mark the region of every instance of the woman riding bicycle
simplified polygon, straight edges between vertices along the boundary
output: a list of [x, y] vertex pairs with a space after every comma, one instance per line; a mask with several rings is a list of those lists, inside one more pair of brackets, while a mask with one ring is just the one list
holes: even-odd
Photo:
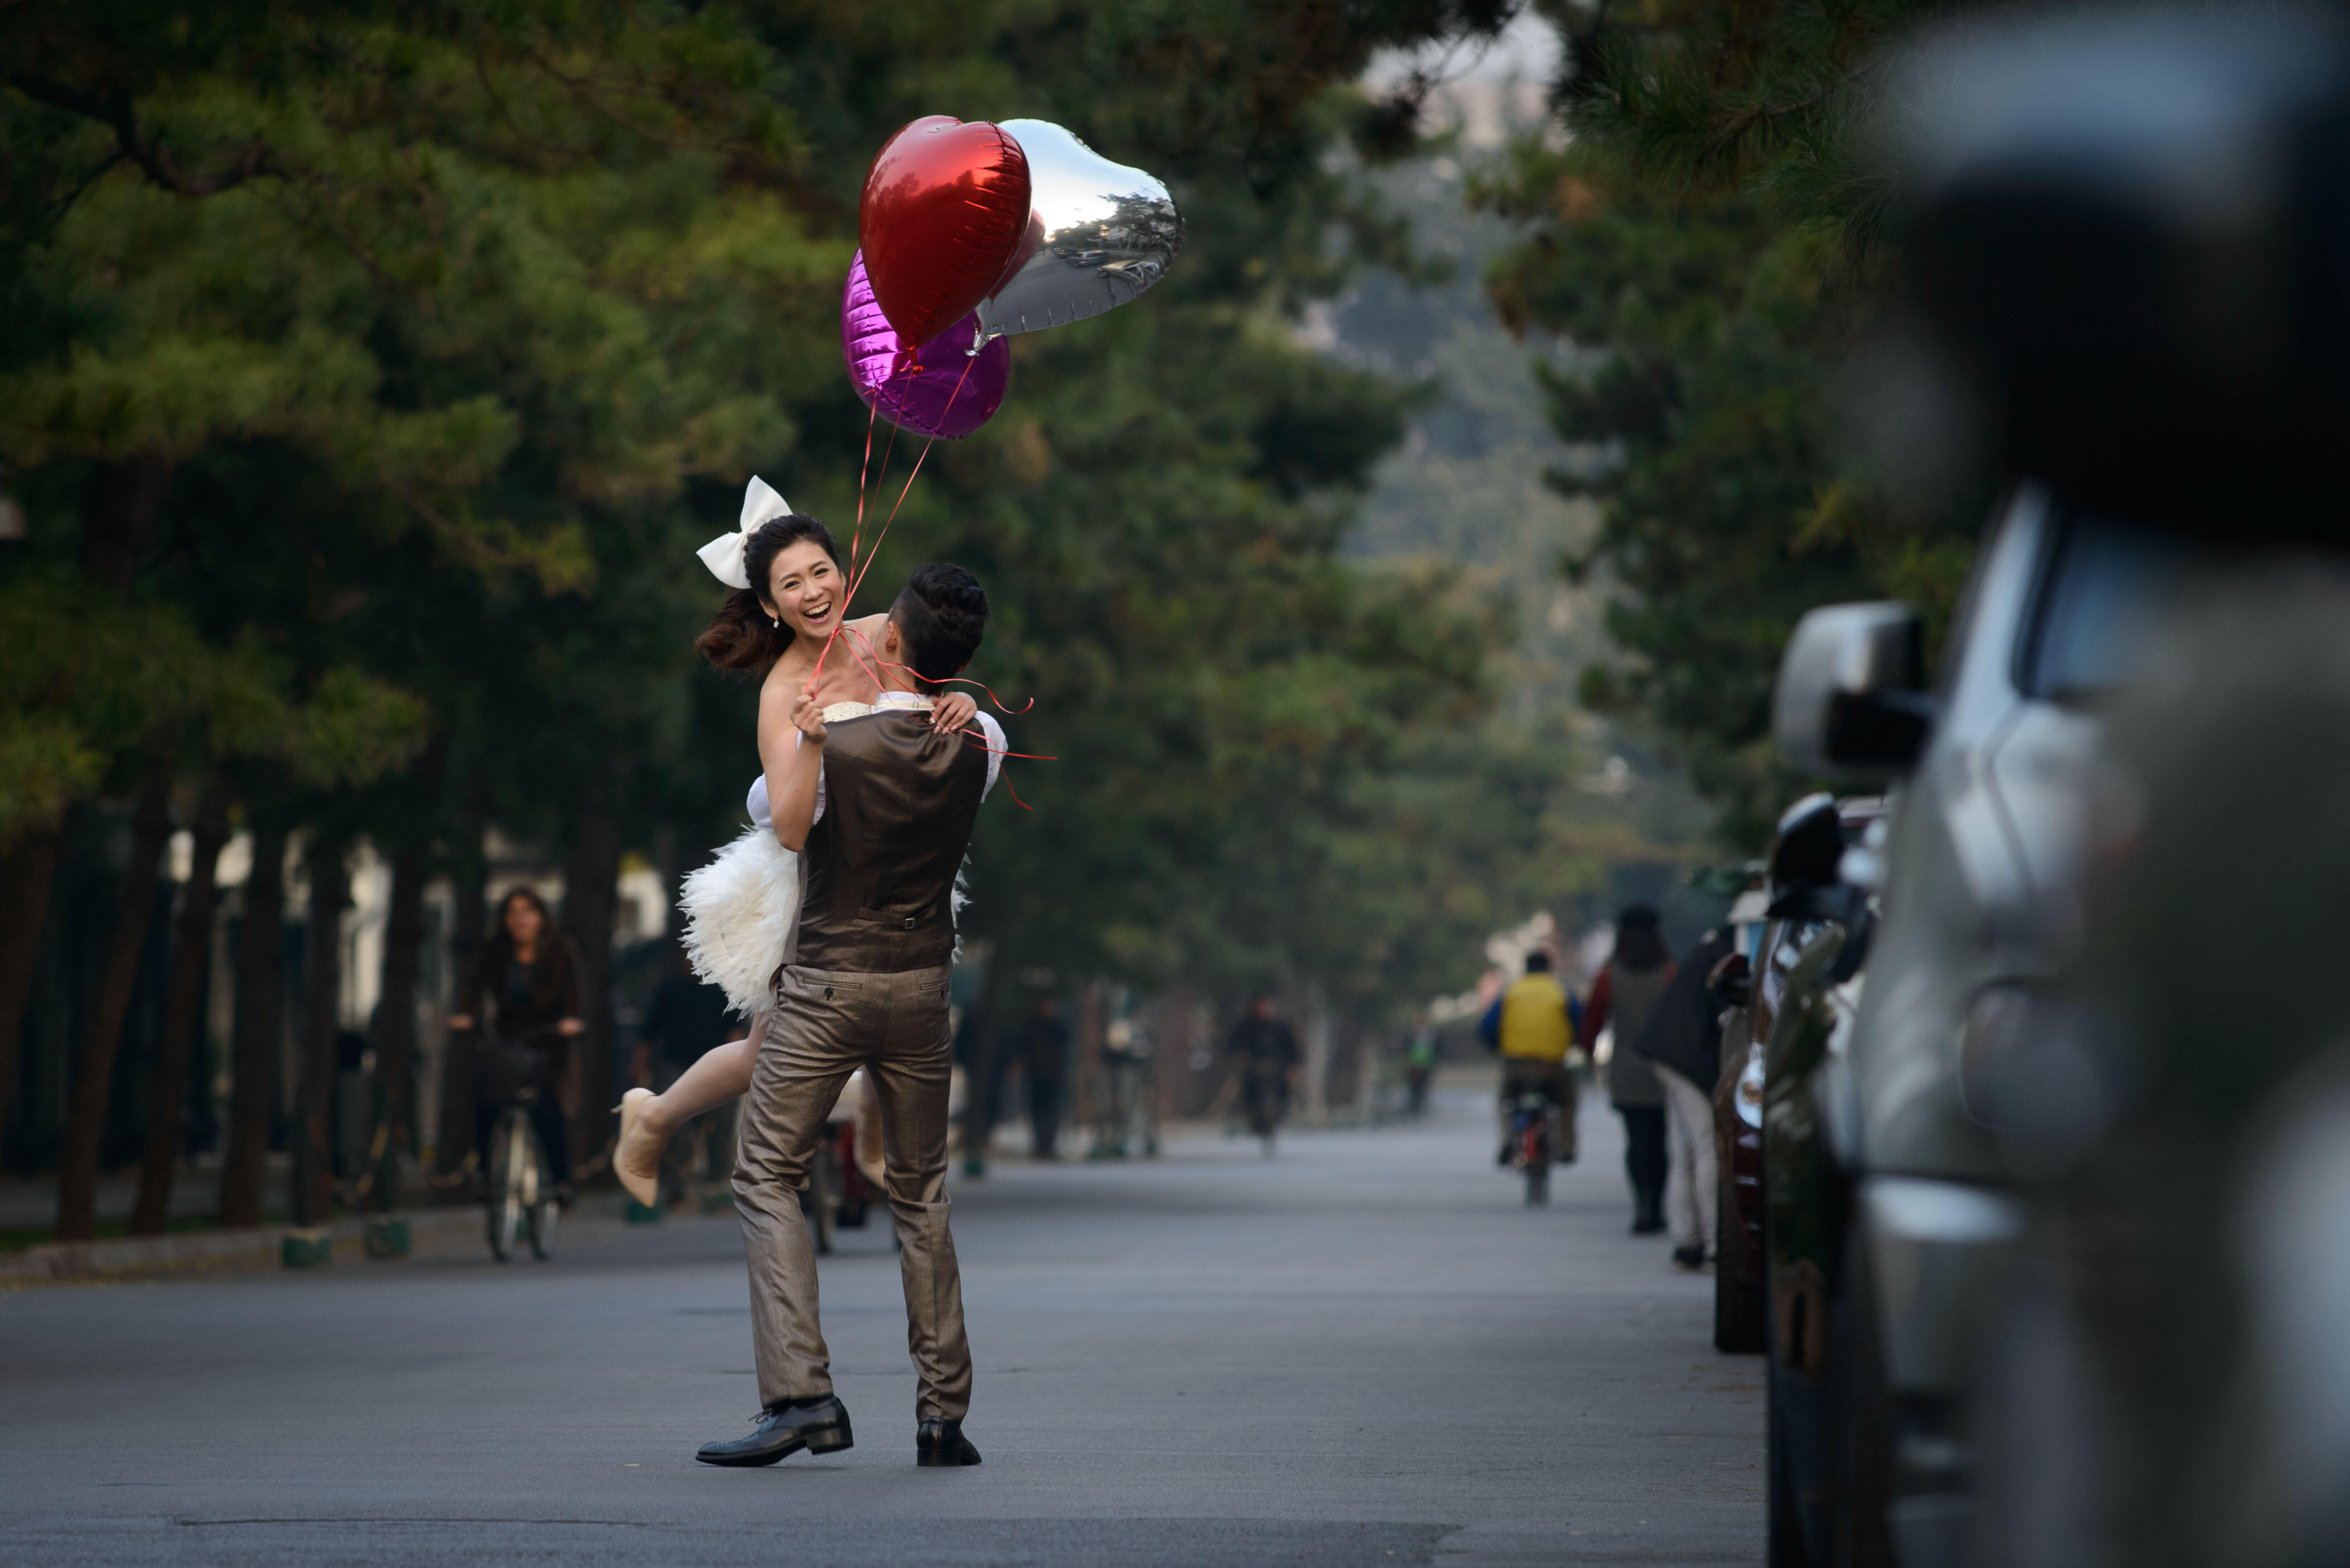
[[570, 940], [556, 929], [539, 895], [525, 888], [510, 891], [502, 902], [499, 929], [485, 941], [459, 992], [457, 1009], [448, 1020], [452, 1031], [472, 1031], [485, 1015], [490, 1023], [480, 1052], [475, 1115], [477, 1156], [486, 1170], [491, 1136], [504, 1107], [518, 1101], [528, 1108], [561, 1203], [567, 1207], [572, 1198], [566, 1123], [557, 1090], [569, 1066], [569, 1041], [584, 1032], [578, 965]]

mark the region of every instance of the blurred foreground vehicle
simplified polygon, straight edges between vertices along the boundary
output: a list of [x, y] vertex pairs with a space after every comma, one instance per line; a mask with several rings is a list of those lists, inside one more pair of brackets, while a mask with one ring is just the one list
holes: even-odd
[[2339, 1235], [2350, 1183], [2350, 1000], [2334, 982], [2350, 822], [2350, 603], [2340, 584], [2350, 495], [2350, 48], [2332, 15], [2250, 7], [2057, 14], [1974, 22], [1929, 40], [1892, 80], [1915, 328], [1876, 406], [1910, 410], [1895, 435], [1921, 472], [1988, 462], [2012, 477], [1929, 696], [1918, 619], [1899, 605], [1836, 606], [1804, 618], [1783, 662], [1774, 722], [1788, 753], [1827, 776], [1902, 784], [1890, 822], [1871, 976], [1843, 1054], [1827, 1051], [1808, 1098], [1822, 1155], [1818, 1204], [1769, 1211], [1773, 1262], [1816, 1241], [1779, 1231], [1842, 1213], [1845, 1242], [1819, 1255], [1818, 1304], [1772, 1296], [1773, 1346], [1818, 1368], [1820, 1452], [1844, 1460], [1808, 1476], [1773, 1401], [1773, 1563], [2287, 1564], [2350, 1558], [2350, 1251]]

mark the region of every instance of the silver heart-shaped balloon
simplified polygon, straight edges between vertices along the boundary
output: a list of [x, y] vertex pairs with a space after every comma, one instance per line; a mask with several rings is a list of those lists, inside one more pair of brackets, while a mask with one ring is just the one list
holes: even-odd
[[1000, 129], [1017, 140], [1027, 159], [1032, 192], [1029, 228], [1006, 280], [979, 308], [981, 338], [1043, 329], [1097, 316], [1138, 296], [1158, 282], [1182, 246], [1183, 222], [1163, 183], [1141, 171], [1108, 161], [1063, 127], [1034, 119], [1000, 121]]

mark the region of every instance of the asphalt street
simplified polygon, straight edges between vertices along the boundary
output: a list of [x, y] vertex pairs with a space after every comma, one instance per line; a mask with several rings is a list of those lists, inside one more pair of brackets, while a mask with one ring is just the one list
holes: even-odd
[[1494, 1168], [1490, 1106], [1464, 1088], [1419, 1126], [1292, 1134], [1271, 1162], [1248, 1140], [1191, 1136], [1148, 1164], [1001, 1165], [955, 1193], [955, 1226], [978, 1378], [968, 1428], [986, 1462], [968, 1470], [919, 1470], [898, 1272], [885, 1223], [845, 1233], [820, 1287], [837, 1385], [857, 1426], [853, 1450], [746, 1471], [695, 1464], [698, 1443], [743, 1432], [755, 1406], [739, 1235], [731, 1216], [573, 1225], [551, 1264], [412, 1261], [323, 1272], [0, 1293], [0, 1562], [21, 1563], [567, 1564], [1091, 1565], [1754, 1563], [1763, 1553], [1762, 1367], [1710, 1348], [1711, 1279], [1673, 1272], [1659, 1239], [1630, 1239], [1615, 1119], [1586, 1101], [1583, 1163], [1559, 1174], [1548, 1209], [1525, 1209], [1513, 1177]]

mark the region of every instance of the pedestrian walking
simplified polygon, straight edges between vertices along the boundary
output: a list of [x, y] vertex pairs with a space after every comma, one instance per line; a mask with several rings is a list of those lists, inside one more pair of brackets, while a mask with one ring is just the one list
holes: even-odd
[[1721, 1074], [1720, 1014], [1705, 983], [1715, 965], [1735, 950], [1727, 929], [1707, 931], [1680, 964], [1647, 1022], [1631, 1043], [1632, 1053], [1654, 1065], [1666, 1095], [1668, 1163], [1667, 1211], [1675, 1244], [1672, 1260], [1677, 1267], [1696, 1272], [1708, 1266], [1715, 1251], [1720, 1196], [1718, 1148], [1712, 1099]]
[[1284, 1118], [1303, 1058], [1297, 1040], [1289, 1023], [1274, 1015], [1274, 999], [1270, 992], [1258, 992], [1252, 1000], [1248, 1009], [1232, 1025], [1228, 1037], [1228, 1055], [1241, 1059], [1243, 1102], [1250, 1128], [1262, 1141], [1266, 1158], [1274, 1157], [1277, 1128]]
[[1654, 907], [1635, 902], [1619, 911], [1613, 952], [1596, 981], [1585, 1011], [1585, 1028], [1593, 1042], [1613, 1021], [1615, 1043], [1607, 1074], [1610, 1103], [1624, 1122], [1627, 1137], [1626, 1167], [1634, 1199], [1633, 1234], [1654, 1234], [1666, 1230], [1663, 1203], [1667, 1174], [1665, 1089], [1652, 1063], [1630, 1049], [1672, 978], [1675, 970], [1659, 931], [1659, 918]]
[[[721, 986], [696, 979], [684, 944], [674, 941], [669, 950], [667, 971], [653, 992], [630, 1062], [631, 1085], [664, 1094], [710, 1050], [746, 1036], [746, 1029], [729, 1021], [727, 994]], [[731, 1100], [695, 1123], [693, 1141], [674, 1140], [662, 1150], [660, 1175], [664, 1196], [673, 1199], [698, 1154], [704, 1179], [719, 1179], [731, 1171], [734, 1107]]]
[[1104, 1113], [1094, 1152], [1097, 1158], [1125, 1158], [1132, 1152], [1147, 1157], [1157, 1156], [1156, 1095], [1152, 1075], [1154, 1041], [1147, 1027], [1133, 1018], [1114, 1019], [1107, 1029], [1102, 1053], [1104, 1074]]
[[1032, 1158], [1047, 1162], [1057, 1158], [1057, 1134], [1066, 1077], [1071, 1034], [1060, 1013], [1058, 998], [1048, 992], [1036, 997], [1031, 1017], [1014, 1033], [1009, 1056], [1021, 1066], [1027, 1096], [1032, 1133]]
[[1440, 1052], [1438, 1034], [1425, 1012], [1417, 1016], [1414, 1029], [1406, 1046], [1404, 1064], [1407, 1096], [1405, 1115], [1408, 1119], [1422, 1119], [1428, 1115], [1430, 1089]]

